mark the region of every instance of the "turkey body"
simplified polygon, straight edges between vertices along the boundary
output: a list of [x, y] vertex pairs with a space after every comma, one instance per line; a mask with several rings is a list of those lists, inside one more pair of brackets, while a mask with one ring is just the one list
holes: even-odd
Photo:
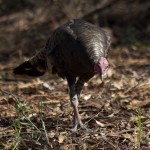
[[56, 29], [48, 40], [43, 50], [38, 53], [29, 60], [20, 65], [14, 69], [14, 74], [26, 74], [30, 76], [38, 76], [42, 75], [47, 71], [58, 74], [60, 77], [68, 79], [67, 80], [70, 91], [69, 93], [70, 95], [70, 100], [73, 107], [74, 113], [74, 126], [73, 131], [76, 131], [79, 124], [83, 128], [85, 128], [81, 120], [78, 109], [78, 100], [80, 96], [81, 91], [85, 82], [86, 82], [91, 78], [97, 73], [101, 75], [104, 73], [108, 66], [108, 62], [107, 60], [108, 54], [110, 47], [110, 37], [107, 32], [98, 27], [78, 18], [67, 23]]
[[110, 39], [107, 39], [108, 36], [104, 30], [102, 30], [96, 26], [93, 25], [82, 20], [74, 20], [59, 28], [53, 33], [51, 37], [48, 41], [46, 45], [47, 54], [48, 62], [53, 66], [55, 71], [57, 72], [59, 76], [64, 77], [68, 74], [74, 76], [80, 76], [86, 73], [89, 73], [94, 75], [93, 68], [94, 64], [98, 63], [98, 61], [101, 56], [106, 57], [107, 57], [108, 45], [108, 40]]

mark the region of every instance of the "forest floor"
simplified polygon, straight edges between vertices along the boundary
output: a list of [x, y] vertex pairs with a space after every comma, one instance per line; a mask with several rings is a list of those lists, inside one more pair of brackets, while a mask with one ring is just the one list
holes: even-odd
[[[119, 45], [112, 47], [109, 58], [110, 62], [110, 68], [103, 82], [98, 76], [93, 77], [88, 83], [86, 83], [82, 92], [79, 106], [79, 110], [83, 121], [87, 127], [92, 130], [88, 131], [80, 129], [75, 133], [70, 130], [73, 124], [72, 117], [72, 108], [69, 101], [67, 82], [59, 77], [46, 74], [45, 76], [35, 79], [17, 78], [13, 76], [12, 69], [23, 61], [28, 59], [32, 52], [28, 52], [29, 55], [25, 55], [28, 50], [24, 51], [29, 40], [35, 37], [35, 43], [30, 43], [29, 47], [35, 47], [36, 43], [41, 46], [45, 43], [45, 37], [43, 34], [47, 32], [48, 27], [45, 24], [45, 30], [37, 39], [38, 31], [35, 29], [29, 30], [30, 22], [20, 21], [19, 27], [19, 32], [23, 34], [18, 34], [17, 30], [18, 24], [12, 23], [12, 19], [20, 17], [20, 18], [24, 18], [24, 11], [22, 14], [10, 15], [7, 19], [7, 24], [5, 24], [5, 18], [0, 16], [1, 25], [0, 34], [2, 56], [0, 56], [0, 124], [0, 149], [35, 149], [39, 150], [43, 149], [66, 150], [76, 150], [81, 149], [94, 150], [98, 149], [115, 150], [149, 150], [150, 148], [150, 46], [139, 42], [134, 43], [130, 45]], [[15, 37], [12, 33], [12, 30], [15, 30]]]
[[[11, 61], [4, 65], [2, 64], [0, 86], [0, 138], [1, 140], [0, 145], [1, 149], [9, 149], [17, 147], [21, 149], [45, 149], [49, 141], [51, 149], [103, 149], [129, 149], [150, 149], [150, 70], [146, 54], [144, 55], [138, 48], [132, 52], [132, 56], [128, 56], [128, 61], [122, 57], [121, 53], [118, 54], [120, 55], [114, 54], [116, 56], [109, 59], [112, 65], [109, 70], [106, 78], [102, 82], [97, 75], [86, 84], [82, 93], [79, 108], [83, 121], [92, 132], [88, 132], [79, 129], [77, 133], [73, 133], [69, 130], [72, 126], [72, 109], [70, 105], [68, 93], [67, 82], [57, 77], [52, 77], [47, 74], [45, 77], [31, 80], [25, 79], [17, 79], [12, 76], [10, 69], [6, 69], [17, 65], [22, 61], [14, 57]], [[125, 48], [124, 52], [128, 55], [129, 53], [128, 48]], [[117, 49], [112, 50], [113, 53], [117, 53]]]

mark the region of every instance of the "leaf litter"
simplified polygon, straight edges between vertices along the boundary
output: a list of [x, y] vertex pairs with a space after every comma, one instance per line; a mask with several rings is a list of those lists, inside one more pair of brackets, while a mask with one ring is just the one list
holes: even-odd
[[[0, 108], [1, 112], [0, 117], [0, 139], [4, 142], [0, 146], [1, 149], [9, 149], [8, 146], [12, 147], [13, 143], [17, 142], [16, 138], [18, 135], [20, 139], [19, 144], [19, 148], [22, 149], [25, 145], [29, 148], [36, 147], [36, 149], [45, 149], [46, 146], [50, 149], [104, 149], [127, 149], [131, 146], [131, 149], [150, 149], [150, 80], [149, 61], [143, 58], [138, 57], [134, 58], [134, 54], [132, 51], [132, 59], [129, 59], [127, 63], [121, 63], [126, 60], [118, 53], [119, 49], [113, 50], [112, 51], [116, 57], [111, 56], [110, 61], [112, 65], [109, 70], [107, 76], [104, 81], [101, 81], [97, 75], [85, 85], [82, 93], [79, 105], [80, 113], [86, 126], [91, 130], [87, 132], [79, 129], [76, 134], [69, 131], [72, 126], [72, 109], [69, 101], [68, 90], [66, 81], [56, 77], [51, 77], [47, 79], [48, 75], [44, 78], [28, 80], [18, 80], [14, 78], [8, 70], [2, 70], [2, 74], [7, 74], [6, 78], [14, 79], [6, 83], [6, 81], [1, 79], [0, 82]], [[4, 141], [9, 140], [9, 144]], [[11, 60], [16, 62], [15, 58]], [[120, 66], [116, 66], [119, 62]], [[138, 53], [137, 50], [135, 56]], [[142, 65], [146, 67], [140, 67]], [[8, 66], [3, 66], [4, 68]]]

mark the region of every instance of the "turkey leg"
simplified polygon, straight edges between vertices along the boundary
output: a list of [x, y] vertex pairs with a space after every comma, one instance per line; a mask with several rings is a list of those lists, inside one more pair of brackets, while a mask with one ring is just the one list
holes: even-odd
[[72, 131], [76, 132], [79, 124], [80, 126], [80, 127], [85, 129], [85, 128], [81, 120], [81, 119], [78, 108], [78, 102], [79, 104], [78, 99], [78, 98], [76, 90], [75, 81], [76, 83], [76, 78], [70, 77], [67, 78], [67, 79], [70, 91], [70, 99], [74, 112], [74, 126], [72, 130]]

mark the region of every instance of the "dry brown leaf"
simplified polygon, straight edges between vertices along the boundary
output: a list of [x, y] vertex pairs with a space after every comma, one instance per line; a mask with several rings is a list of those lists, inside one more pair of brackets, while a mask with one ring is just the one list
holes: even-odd
[[58, 141], [60, 144], [63, 143], [64, 139], [65, 139], [64, 135], [60, 134], [58, 137]]
[[61, 109], [59, 108], [61, 107], [56, 107], [52, 110], [56, 113], [62, 113]]
[[110, 77], [114, 74], [116, 73], [114, 69], [110, 68], [109, 70], [108, 68], [107, 76]]
[[123, 136], [123, 137], [127, 139], [132, 139], [132, 138], [131, 134], [126, 133], [121, 135]]
[[146, 106], [146, 105], [150, 104], [150, 99], [148, 99], [143, 101], [135, 100], [131, 100], [133, 101], [129, 104], [131, 105], [128, 105], [129, 110], [130, 109], [134, 109], [138, 107]]
[[134, 86], [135, 84], [136, 86], [137, 82], [135, 78], [131, 78], [133, 79], [130, 79], [130, 84]]
[[109, 115], [107, 116], [109, 117], [114, 117], [114, 113], [113, 113]]
[[47, 98], [48, 101], [41, 102], [44, 104], [57, 104], [61, 102], [59, 100], [55, 100]]
[[48, 135], [50, 138], [54, 138], [55, 134], [56, 134], [55, 131], [50, 131], [50, 133], [48, 133]]
[[90, 99], [92, 95], [91, 94], [87, 94], [89, 95], [85, 95], [84, 98], [83, 96], [84, 100], [86, 100], [86, 101]]
[[99, 125], [101, 127], [105, 127], [106, 125], [96, 120], [95, 120], [98, 126]]
[[37, 85], [39, 84], [35, 82], [32, 82], [26, 83], [20, 82], [19, 81], [18, 88], [22, 89], [36, 86]]
[[90, 106], [100, 109], [102, 106], [102, 105], [99, 100], [95, 99], [94, 99], [87, 101], [85, 105], [83, 105], [87, 107]]
[[69, 150], [69, 146], [65, 144], [66, 145], [62, 145], [60, 146], [60, 150]]
[[113, 85], [115, 87], [118, 89], [121, 89], [123, 86], [123, 84], [121, 80], [118, 82], [114, 82]]
[[43, 85], [43, 87], [47, 88], [45, 89], [53, 90], [56, 88], [54, 87], [49, 85], [48, 83], [44, 82]]
[[57, 112], [52, 112], [54, 111], [48, 113], [51, 115], [54, 116], [58, 115], [57, 114]]
[[45, 93], [44, 91], [40, 90], [38, 90], [38, 93], [42, 95], [46, 94]]
[[104, 109], [107, 110], [111, 109], [110, 108], [110, 103], [106, 102], [104, 105]]

